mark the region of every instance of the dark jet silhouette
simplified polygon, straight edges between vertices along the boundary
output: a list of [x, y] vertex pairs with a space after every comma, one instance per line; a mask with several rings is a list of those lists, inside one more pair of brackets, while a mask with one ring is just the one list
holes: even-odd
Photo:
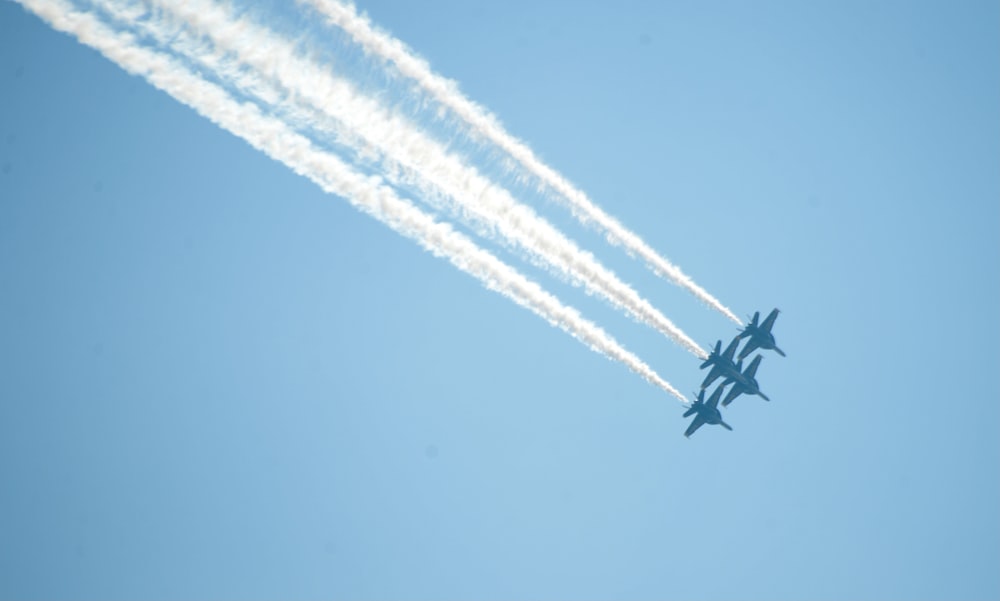
[[734, 384], [722, 402], [722, 406], [728, 406], [739, 394], [756, 395], [761, 396], [765, 401], [769, 401], [769, 398], [761, 392], [758, 384], [755, 378], [756, 371], [762, 359], [762, 355], [757, 355], [746, 370], [741, 372], [742, 366], [742, 359], [737, 364], [737, 369], [736, 374], [728, 377], [720, 386], [720, 388], [725, 387], [729, 382]]
[[723, 386], [718, 386], [706, 404], [704, 401], [704, 388], [699, 392], [697, 401], [687, 409], [683, 416], [686, 418], [693, 414], [696, 414], [695, 418], [684, 433], [684, 437], [689, 437], [705, 423], [721, 425], [730, 431], [733, 429], [722, 420], [721, 414], [718, 408], [719, 399], [723, 390]]
[[714, 349], [707, 359], [701, 364], [700, 370], [712, 365], [712, 368], [701, 385], [702, 390], [708, 387], [714, 380], [723, 375], [728, 378], [740, 372], [733, 360], [736, 349], [741, 341], [738, 335], [726, 349], [725, 352], [720, 354], [721, 344], [721, 340], [717, 342]]
[[739, 333], [738, 338], [750, 337], [744, 347], [739, 354], [738, 359], [742, 360], [758, 348], [764, 350], [774, 350], [784, 358], [785, 354], [781, 349], [777, 347], [771, 329], [779, 312], [779, 309], [774, 309], [765, 319], [762, 324], [758, 325], [759, 312], [755, 312], [750, 323]]

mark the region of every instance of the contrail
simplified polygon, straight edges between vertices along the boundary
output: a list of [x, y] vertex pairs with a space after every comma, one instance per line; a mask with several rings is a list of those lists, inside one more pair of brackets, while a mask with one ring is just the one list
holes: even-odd
[[414, 80], [437, 100], [470, 125], [475, 133], [501, 148], [558, 194], [555, 198], [567, 206], [578, 220], [585, 224], [594, 224], [604, 232], [609, 242], [641, 257], [656, 274], [665, 277], [690, 292], [703, 302], [738, 324], [744, 323], [734, 313], [639, 237], [591, 201], [586, 194], [538, 158], [525, 143], [505, 131], [498, 118], [483, 107], [464, 96], [456, 83], [433, 72], [428, 63], [410, 50], [399, 40], [377, 29], [366, 16], [359, 15], [353, 6], [334, 0], [300, 0], [327, 18], [329, 22], [348, 33], [360, 46], [386, 63], [394, 64], [400, 73]]
[[[151, 0], [159, 10], [172, 14], [212, 41], [216, 51], [201, 51], [190, 57], [204, 64], [221, 62], [220, 57], [232, 57], [284, 88], [283, 98], [306, 103], [326, 115], [326, 126], [333, 130], [337, 139], [362, 151], [373, 148], [386, 158], [385, 174], [394, 181], [418, 188], [426, 200], [433, 201], [441, 190], [454, 204], [449, 207], [453, 213], [476, 224], [483, 233], [495, 233], [526, 252], [532, 258], [604, 298], [636, 319], [653, 327], [700, 358], [708, 356], [696, 343], [634, 290], [533, 211], [432, 140], [406, 119], [388, 110], [376, 101], [358, 93], [350, 82], [298, 55], [292, 44], [246, 19], [238, 19], [226, 8], [210, 2], [173, 3], [163, 0]], [[253, 74], [243, 69], [231, 68], [236, 84], [249, 93], [265, 85]], [[166, 16], [157, 14], [152, 22]]]
[[113, 31], [91, 14], [78, 11], [61, 0], [18, 0], [56, 30], [71, 34], [84, 44], [95, 49], [130, 73], [137, 74], [219, 126], [242, 138], [257, 149], [311, 180], [327, 192], [345, 198], [353, 205], [418, 243], [437, 256], [446, 258], [456, 267], [478, 279], [487, 287], [504, 295], [585, 343], [593, 350], [624, 364], [631, 370], [684, 403], [690, 402], [648, 366], [616, 342], [613, 338], [573, 309], [562, 304], [552, 295], [446, 224], [438, 222], [397, 195], [377, 178], [362, 176], [331, 154], [317, 150], [311, 142], [277, 119], [263, 115], [253, 104], [236, 102], [220, 87], [196, 76], [169, 58], [143, 47], [128, 33]]

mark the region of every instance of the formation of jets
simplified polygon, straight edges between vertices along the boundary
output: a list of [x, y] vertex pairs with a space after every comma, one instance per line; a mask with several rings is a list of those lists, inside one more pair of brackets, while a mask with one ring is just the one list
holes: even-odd
[[[720, 402], [724, 408], [742, 394], [762, 397], [766, 402], [770, 399], [761, 391], [755, 376], [762, 359], [760, 354], [754, 357], [747, 368], [743, 370], [743, 360], [756, 350], [772, 350], [785, 357], [784, 351], [777, 347], [771, 329], [780, 310], [775, 309], [759, 324], [759, 312], [755, 312], [751, 320], [722, 352], [720, 339], [709, 356], [701, 365], [700, 369], [712, 367], [703, 382], [696, 402], [687, 409], [683, 417], [696, 416], [683, 435], [688, 437], [704, 424], [716, 424], [732, 430], [723, 420], [718, 406]], [[724, 378], [706, 402], [704, 399], [705, 389], [720, 377]], [[743, 338], [748, 340], [737, 356], [736, 352]], [[729, 384], [733, 385], [723, 399], [724, 390]]]

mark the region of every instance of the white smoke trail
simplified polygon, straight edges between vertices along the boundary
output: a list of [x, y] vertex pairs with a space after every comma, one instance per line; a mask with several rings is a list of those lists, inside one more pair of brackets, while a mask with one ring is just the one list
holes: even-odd
[[[396, 182], [416, 186], [427, 200], [434, 198], [439, 189], [456, 204], [453, 213], [478, 224], [481, 232], [494, 232], [526, 251], [532, 259], [546, 265], [604, 298], [636, 319], [650, 325], [700, 358], [708, 356], [694, 341], [630, 287], [543, 219], [446, 150], [407, 120], [357, 92], [349, 81], [332, 74], [329, 65], [322, 67], [298, 55], [291, 43], [248, 20], [235, 18], [230, 10], [213, 2], [149, 0], [157, 10], [149, 25], [173, 15], [212, 41], [217, 48], [190, 58], [206, 64], [213, 62], [218, 65], [221, 56], [232, 57], [280, 85], [290, 101], [305, 102], [328, 116], [326, 126], [334, 130], [338, 139], [362, 152], [374, 147], [389, 163], [383, 170], [389, 178], [398, 178], [401, 166], [406, 176]], [[266, 84], [244, 69], [231, 68], [236, 82], [244, 90], [258, 89]]]
[[262, 115], [254, 105], [236, 103], [224, 90], [196, 76], [171, 59], [141, 46], [127, 33], [113, 31], [91, 14], [78, 11], [62, 0], [18, 0], [55, 29], [73, 35], [81, 42], [97, 50], [128, 72], [139, 75], [221, 127], [242, 138], [259, 150], [311, 180], [328, 192], [345, 198], [354, 206], [378, 219], [396, 231], [412, 239], [437, 256], [445, 257], [455, 266], [478, 279], [489, 288], [504, 295], [585, 343], [593, 350], [622, 363], [631, 370], [684, 403], [690, 402], [648, 366], [617, 343], [611, 336], [507, 265], [446, 224], [440, 223], [399, 197], [376, 178], [362, 176], [330, 154], [317, 150], [309, 140], [291, 130], [279, 120]]
[[641, 257], [654, 272], [687, 290], [703, 302], [742, 326], [742, 320], [673, 264], [657, 252], [638, 236], [592, 202], [587, 195], [537, 157], [527, 145], [507, 132], [496, 117], [483, 107], [464, 96], [456, 83], [435, 73], [427, 62], [418, 56], [399, 40], [377, 29], [367, 17], [358, 14], [353, 6], [336, 0], [299, 0], [325, 16], [330, 23], [345, 31], [368, 52], [387, 63], [394, 64], [400, 73], [416, 81], [439, 102], [450, 109], [473, 128], [474, 132], [504, 150], [540, 180], [559, 194], [555, 197], [568, 206], [575, 217], [583, 223], [595, 225], [603, 230], [609, 242]]

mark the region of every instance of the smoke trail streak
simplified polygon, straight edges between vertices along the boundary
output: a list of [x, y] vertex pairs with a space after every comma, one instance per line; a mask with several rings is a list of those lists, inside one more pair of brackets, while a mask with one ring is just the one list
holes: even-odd
[[592, 349], [624, 364], [632, 371], [685, 403], [687, 399], [597, 326], [581, 317], [577, 311], [560, 303], [556, 298], [446, 224], [437, 222], [373, 178], [360, 175], [331, 154], [318, 151], [308, 139], [292, 131], [279, 120], [262, 115], [254, 105], [237, 103], [221, 88], [197, 77], [170, 59], [137, 44], [130, 34], [112, 31], [92, 15], [77, 11], [61, 0], [18, 0], [55, 29], [73, 35], [81, 42], [95, 49], [130, 73], [137, 74], [219, 126], [242, 138], [259, 150], [311, 180], [327, 192], [343, 197], [353, 205], [418, 243], [436, 256], [447, 258], [455, 266], [478, 279], [487, 287], [504, 295], [585, 343]]
[[594, 224], [602, 230], [611, 244], [623, 246], [626, 250], [642, 258], [657, 275], [666, 278], [690, 292], [703, 302], [738, 324], [744, 323], [735, 314], [639, 237], [591, 201], [586, 194], [538, 158], [526, 144], [508, 133], [494, 115], [462, 94], [456, 82], [434, 73], [427, 62], [408, 49], [403, 42], [375, 28], [368, 18], [358, 14], [354, 7], [335, 0], [299, 0], [326, 17], [330, 23], [345, 31], [368, 52], [386, 63], [394, 64], [400, 73], [416, 81], [439, 102], [450, 109], [473, 128], [473, 132], [488, 140], [505, 151], [542, 182], [557, 192], [556, 199], [562, 201], [583, 224]]
[[[149, 0], [163, 14], [155, 14], [153, 21], [174, 15], [202, 35], [207, 36], [216, 47], [214, 52], [202, 52], [190, 58], [206, 64], [213, 61], [218, 66], [220, 55], [230, 56], [285, 88], [283, 96], [291, 100], [303, 101], [327, 115], [326, 124], [340, 140], [363, 152], [370, 146], [388, 160], [383, 170], [391, 180], [416, 187], [424, 199], [433, 200], [440, 190], [458, 206], [448, 206], [456, 216], [476, 223], [482, 232], [496, 234], [525, 251], [529, 257], [601, 296], [636, 319], [653, 327], [701, 359], [708, 355], [695, 342], [635, 291], [538, 215], [453, 155], [407, 120], [357, 92], [351, 83], [297, 54], [292, 44], [246, 19], [238, 19], [226, 8], [212, 2]], [[265, 84], [244, 69], [230, 69], [237, 84], [246, 89], [258, 89]]]

